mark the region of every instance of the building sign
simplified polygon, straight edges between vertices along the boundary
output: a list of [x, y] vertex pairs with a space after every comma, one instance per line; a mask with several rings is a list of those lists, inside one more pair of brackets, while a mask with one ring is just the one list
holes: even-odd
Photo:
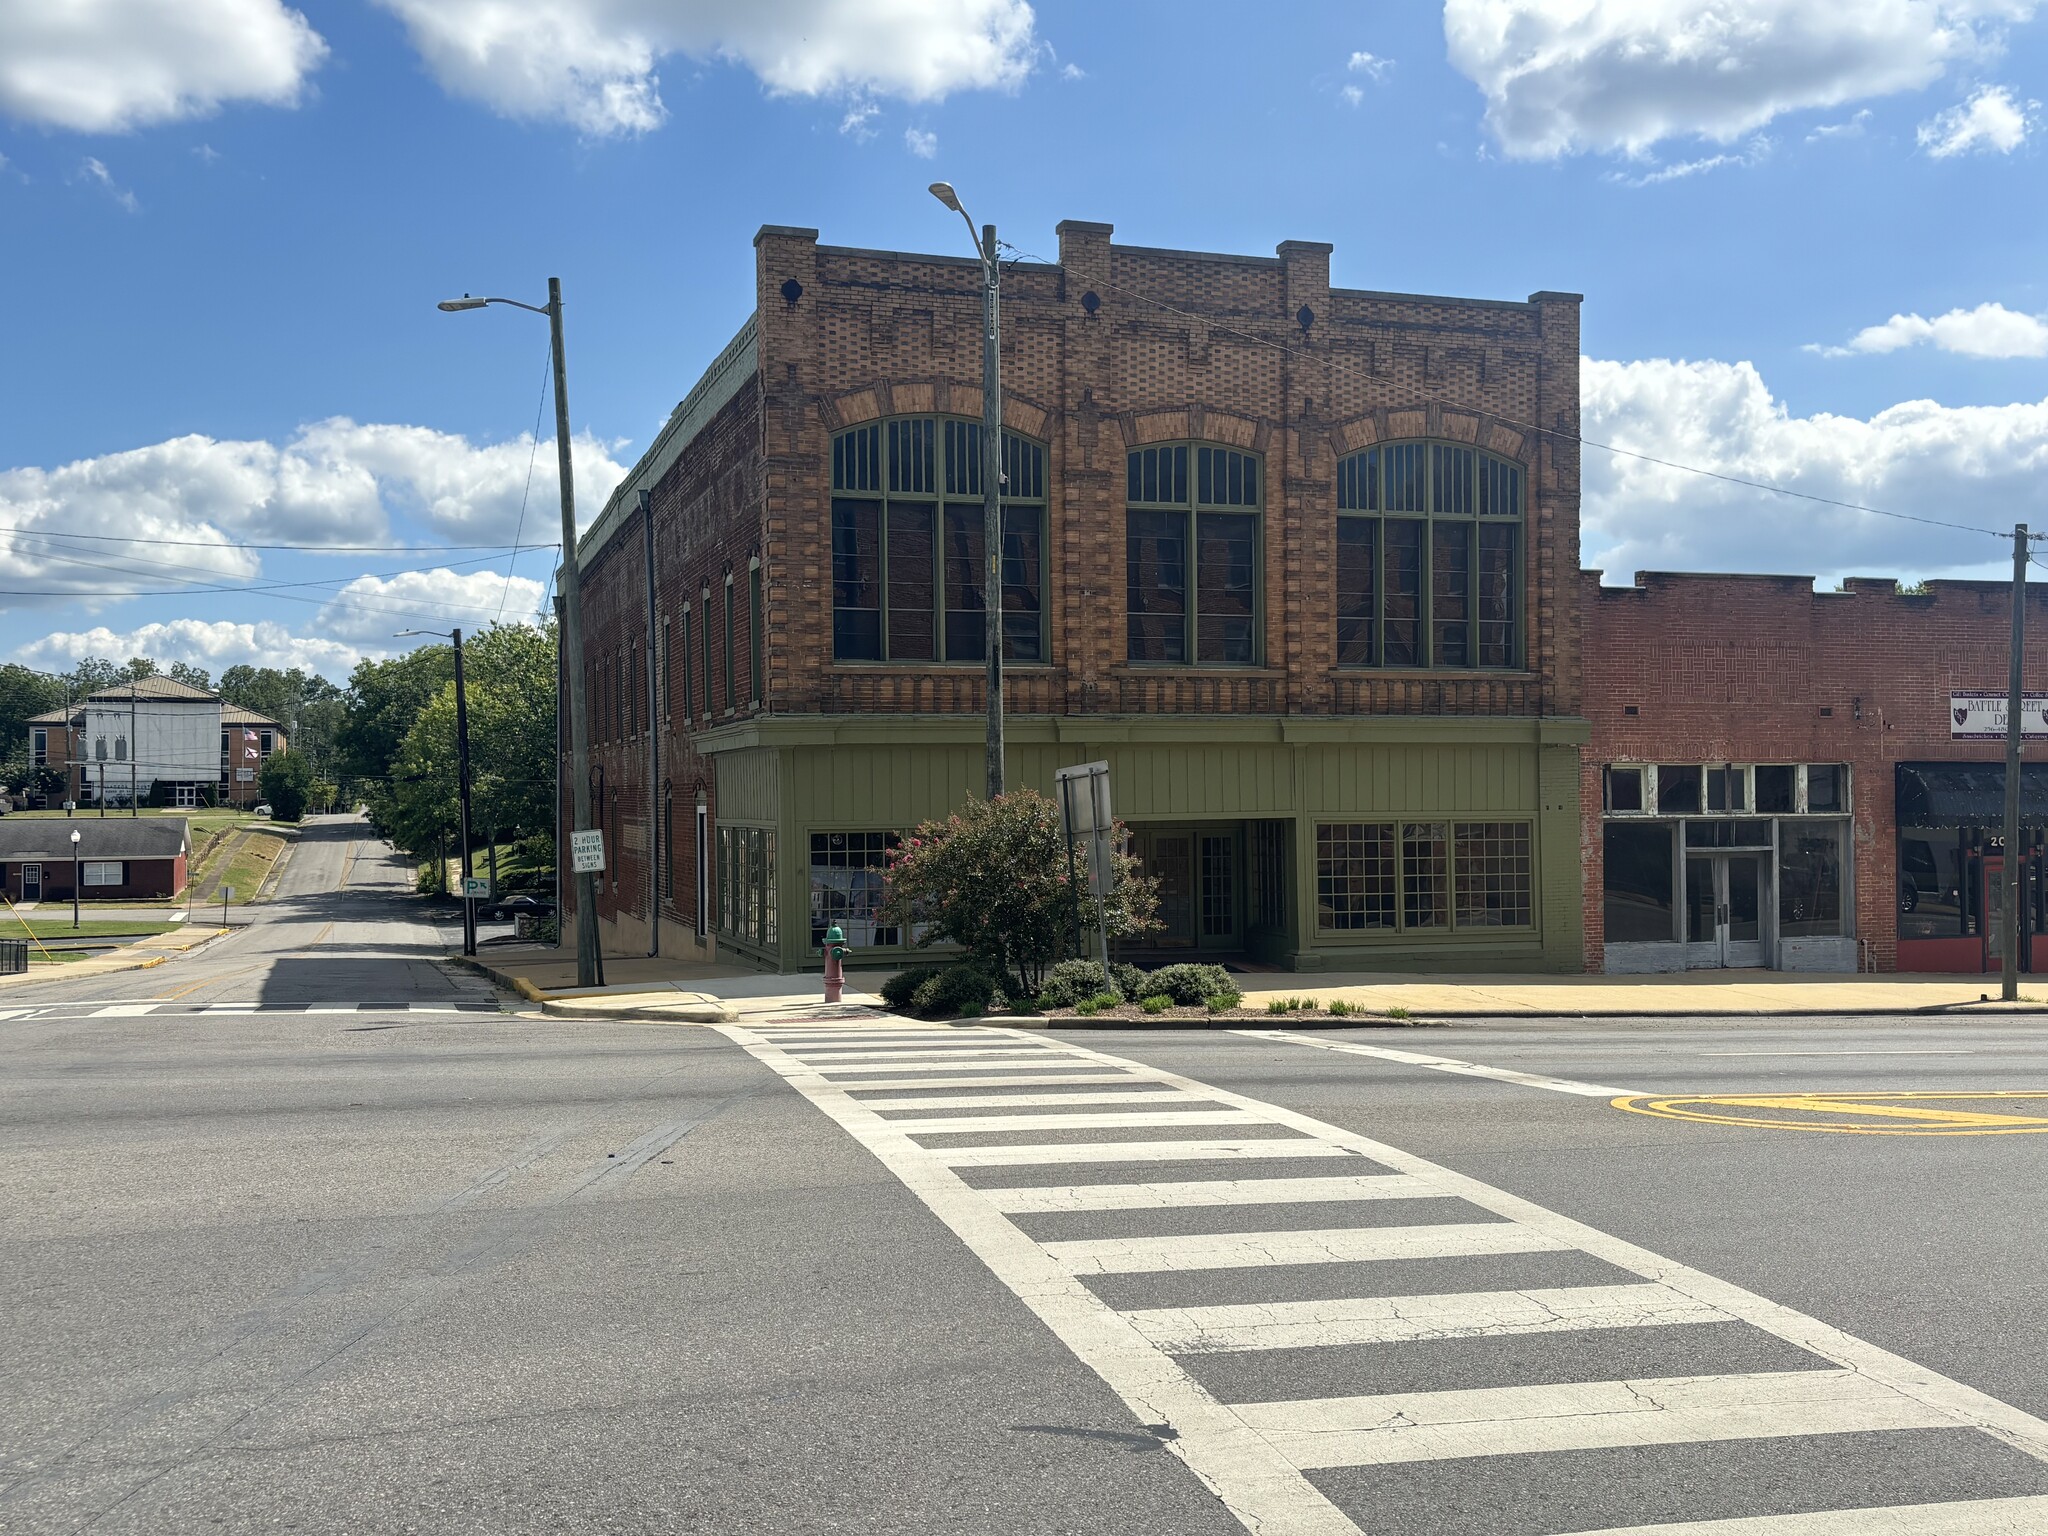
[[[1953, 693], [1950, 698], [1950, 725], [1952, 740], [2003, 740], [2007, 733], [2007, 697], [2006, 692]], [[2048, 738], [2048, 693], [2029, 692], [2022, 695], [2021, 736]]]

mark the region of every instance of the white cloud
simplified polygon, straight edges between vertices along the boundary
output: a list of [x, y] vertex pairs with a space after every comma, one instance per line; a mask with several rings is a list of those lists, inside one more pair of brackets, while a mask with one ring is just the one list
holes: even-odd
[[132, 214], [139, 212], [139, 203], [132, 192], [116, 183], [107, 166], [96, 157], [85, 157], [73, 178], [100, 187], [125, 211]]
[[2015, 311], [1995, 302], [1986, 302], [1968, 310], [1958, 308], [1930, 319], [1917, 314], [1895, 314], [1884, 323], [1863, 328], [1843, 347], [1809, 344], [1805, 349], [1831, 358], [1863, 353], [1887, 353], [1913, 346], [1932, 345], [1943, 351], [1983, 358], [2048, 357], [2048, 318]]
[[774, 94], [812, 97], [871, 94], [929, 103], [960, 89], [1016, 86], [1029, 74], [1038, 56], [1032, 8], [1023, 0], [654, 0], [378, 0], [403, 20], [415, 46], [443, 87], [515, 118], [560, 120], [592, 135], [635, 134], [657, 128], [666, 118], [656, 67], [665, 56], [721, 60], [749, 69]]
[[1934, 158], [1948, 158], [1974, 150], [2010, 154], [2024, 143], [2041, 107], [2039, 101], [2017, 101], [2006, 86], [1979, 87], [1965, 102], [1940, 112], [1917, 128], [1917, 142]]
[[1070, 62], [1061, 66], [1060, 70], [1061, 78], [1070, 81], [1078, 81], [1086, 78], [1086, 71], [1076, 64]]
[[249, 623], [181, 618], [118, 631], [103, 626], [79, 631], [58, 632], [20, 648], [15, 655], [28, 664], [50, 670], [67, 670], [87, 655], [119, 660], [141, 655], [163, 664], [182, 662], [198, 664], [216, 675], [235, 664], [313, 670], [339, 682], [363, 656], [388, 654], [391, 647], [368, 651], [342, 641], [302, 636], [283, 625], [268, 621]]
[[[430, 428], [331, 419], [302, 428], [287, 441], [220, 441], [197, 434], [49, 468], [0, 469], [0, 586], [87, 598], [112, 589], [176, 586], [181, 577], [237, 585], [261, 570], [257, 554], [233, 547], [240, 541], [329, 545], [385, 542], [394, 512], [406, 514], [443, 536], [465, 544], [510, 541], [526, 496], [525, 539], [552, 543], [558, 494], [554, 453], [526, 437], [484, 446]], [[626, 471], [612, 456], [619, 446], [583, 435], [574, 441], [578, 505], [587, 526]], [[82, 542], [64, 535], [118, 535], [118, 542]]]
[[1392, 61], [1362, 50], [1351, 53], [1346, 68], [1351, 72], [1364, 74], [1374, 81], [1381, 80], [1392, 66]]
[[1727, 167], [1756, 165], [1768, 157], [1772, 147], [1771, 141], [1760, 136], [1739, 152], [1717, 154], [1670, 164], [1633, 176], [1617, 172], [1611, 173], [1608, 179], [1633, 189], [1637, 189], [1687, 178]]
[[0, 115], [47, 127], [102, 134], [210, 114], [226, 103], [247, 101], [288, 107], [297, 101], [306, 78], [326, 56], [327, 46], [300, 13], [274, 0], [22, 0], [0, 6]]
[[[508, 581], [503, 571], [436, 568], [387, 577], [366, 574], [346, 584], [318, 614], [313, 626], [325, 634], [372, 648], [390, 639], [396, 630], [412, 627], [460, 625], [469, 630], [481, 629], [501, 616], [506, 623], [535, 622], [544, 592], [544, 582], [515, 575]], [[532, 567], [544, 570], [549, 561], [528, 557]]]
[[1816, 125], [1807, 135], [1807, 143], [1858, 137], [1863, 135], [1872, 116], [1870, 109], [1864, 108], [1858, 110], [1847, 119], [1837, 123]]
[[1444, 22], [1450, 62], [1482, 89], [1488, 127], [1510, 156], [1545, 159], [1588, 150], [1640, 154], [1665, 138], [1693, 136], [1731, 143], [1785, 113], [1925, 87], [1956, 63], [1984, 57], [1998, 46], [1997, 21], [2029, 17], [2035, 0], [1870, 0], [1866, 3], [1821, 3], [1806, 0], [1446, 0]]
[[[1948, 407], [1926, 400], [1902, 402], [1867, 418], [1830, 414], [1792, 415], [1749, 362], [1647, 360], [1634, 363], [1582, 361], [1583, 430], [1586, 438], [1678, 463], [1876, 508], [1993, 530], [2048, 520], [2048, 399], [1999, 406]], [[1584, 546], [1587, 564], [1620, 574], [1641, 569], [1766, 571], [1818, 575], [1849, 573], [1922, 575], [1973, 571], [1995, 565], [2002, 556], [1994, 539], [1784, 497], [1586, 447], [1584, 451]]]
[[874, 131], [870, 124], [879, 113], [879, 106], [867, 99], [857, 98], [848, 104], [839, 125], [839, 133], [853, 137], [858, 142], [866, 142], [874, 137]]
[[915, 156], [929, 160], [937, 157], [938, 141], [935, 132], [924, 131], [911, 127], [906, 129], [904, 136], [906, 148]]

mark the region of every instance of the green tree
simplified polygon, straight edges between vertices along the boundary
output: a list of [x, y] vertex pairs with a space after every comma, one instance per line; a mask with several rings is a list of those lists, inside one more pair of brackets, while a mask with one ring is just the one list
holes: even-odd
[[[1114, 939], [1156, 928], [1157, 881], [1142, 874], [1128, 851], [1116, 853], [1113, 892], [1099, 902], [1069, 880], [1070, 851], [1055, 802], [1026, 788], [989, 800], [972, 799], [947, 820], [923, 822], [890, 856], [883, 919], [899, 926], [925, 925], [917, 944], [956, 942], [995, 976], [1018, 978], [1035, 995], [1050, 965], [1068, 951], [1078, 906], [1082, 927], [1095, 927], [1099, 905], [1104, 929]], [[1124, 840], [1120, 826], [1113, 843], [1121, 850]]]
[[288, 750], [274, 753], [264, 761], [259, 777], [259, 784], [263, 797], [271, 806], [275, 819], [296, 823], [304, 814], [313, 789], [314, 773], [310, 759], [297, 752]]
[[555, 819], [556, 711], [556, 641], [552, 623], [542, 630], [523, 625], [495, 625], [464, 645], [471, 745], [473, 834], [501, 838], [552, 834]]
[[209, 670], [191, 663], [173, 662], [165, 670], [165, 675], [177, 682], [209, 692], [215, 691]]
[[363, 661], [354, 668], [344, 697], [342, 718], [335, 739], [335, 768], [342, 775], [367, 781], [366, 789], [381, 783], [392, 771], [411, 726], [425, 706], [453, 679], [452, 647], [426, 646], [388, 661]]
[[319, 772], [331, 771], [336, 737], [344, 717], [343, 691], [327, 679], [299, 668], [286, 670], [242, 664], [229, 668], [222, 675], [218, 690], [224, 700], [276, 721], [284, 730], [291, 750], [306, 754]]

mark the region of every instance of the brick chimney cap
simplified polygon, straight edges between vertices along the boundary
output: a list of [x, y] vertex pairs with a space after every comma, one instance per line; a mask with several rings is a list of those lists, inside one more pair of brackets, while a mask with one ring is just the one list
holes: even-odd
[[1583, 304], [1584, 294], [1571, 292], [1543, 290], [1535, 292], [1529, 295], [1528, 303], [1535, 304], [1549, 302], [1560, 303]]
[[1317, 255], [1328, 256], [1335, 250], [1332, 243], [1288, 240], [1281, 242], [1276, 248], [1277, 254], [1284, 258], [1305, 255]]
[[764, 224], [757, 231], [753, 244], [758, 248], [763, 240], [774, 237], [795, 239], [815, 243], [819, 237], [819, 229], [801, 227]]
[[1062, 220], [1056, 227], [1056, 234], [1064, 236], [1069, 233], [1080, 234], [1092, 234], [1106, 236], [1113, 234], [1114, 226], [1108, 223], [1074, 220]]

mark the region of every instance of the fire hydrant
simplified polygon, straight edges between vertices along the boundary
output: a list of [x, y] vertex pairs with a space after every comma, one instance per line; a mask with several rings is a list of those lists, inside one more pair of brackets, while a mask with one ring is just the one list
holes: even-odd
[[828, 928], [824, 945], [824, 999], [826, 1003], [839, 1003], [842, 998], [844, 982], [844, 958], [847, 948], [842, 929], [836, 923]]

